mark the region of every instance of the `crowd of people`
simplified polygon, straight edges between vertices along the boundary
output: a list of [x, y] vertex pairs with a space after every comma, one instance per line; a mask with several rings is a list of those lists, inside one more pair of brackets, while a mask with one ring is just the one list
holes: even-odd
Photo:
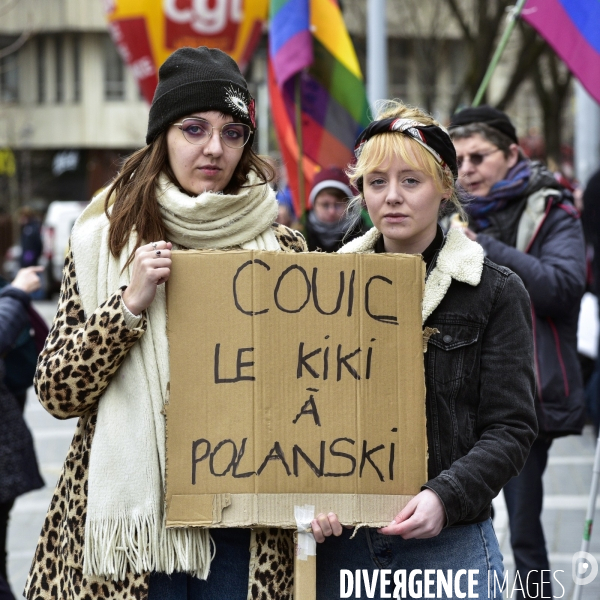
[[[317, 543], [317, 599], [338, 598], [340, 569], [476, 569], [502, 577], [504, 566], [493, 526], [492, 499], [504, 492], [516, 569], [525, 585], [520, 598], [553, 597], [542, 521], [543, 475], [554, 438], [581, 433], [586, 417], [586, 395], [577, 352], [578, 305], [589, 283], [584, 232], [572, 195], [542, 163], [530, 160], [520, 147], [516, 129], [507, 114], [489, 106], [464, 109], [453, 115], [447, 129], [422, 110], [394, 101], [381, 102], [373, 122], [356, 138], [354, 162], [345, 166], [327, 166], [315, 174], [302, 215], [272, 162], [254, 153], [255, 104], [237, 64], [223, 52], [203, 47], [178, 49], [161, 65], [157, 89], [150, 109], [145, 147], [128, 157], [114, 181], [93, 199], [73, 228], [56, 316], [36, 366], [35, 390], [42, 405], [57, 418], [78, 418], [76, 431], [44, 523], [25, 590], [27, 600], [107, 598], [148, 600], [292, 598], [294, 540], [290, 530], [165, 528], [165, 407], [169, 382], [165, 284], [170, 278], [173, 249], [247, 249], [283, 252], [394, 253], [421, 255], [426, 267], [422, 324], [432, 332], [424, 356], [429, 474], [422, 487], [386, 528], [348, 530], [334, 512], [317, 516], [310, 525]], [[28, 267], [0, 293], [1, 347], [10, 348], [26, 322], [29, 294], [35, 291], [36, 267]], [[23, 433], [26, 449], [19, 453], [20, 487], [0, 497], [0, 541], [5, 539], [8, 513], [16, 496], [42, 485], [29, 437]], [[600, 172], [593, 177], [584, 195], [587, 243], [598, 249]], [[0, 400], [14, 406], [15, 423], [24, 408], [6, 386], [0, 354]], [[0, 564], [0, 599], [9, 598], [4, 557]], [[150, 453], [129, 442], [133, 429], [146, 440]], [[0, 481], [8, 480], [9, 460], [0, 452]], [[487, 598], [488, 580], [482, 578], [474, 591]], [[600, 281], [599, 260], [594, 265], [595, 282]], [[24, 224], [35, 239], [35, 223]], [[39, 252], [32, 242], [26, 256]], [[266, 565], [262, 547], [271, 549]]]

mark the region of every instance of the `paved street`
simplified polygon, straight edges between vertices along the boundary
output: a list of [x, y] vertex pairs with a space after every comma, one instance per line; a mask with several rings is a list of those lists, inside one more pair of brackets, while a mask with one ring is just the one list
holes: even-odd
[[[591, 427], [587, 426], [582, 436], [571, 436], [556, 440], [552, 446], [548, 465], [544, 478], [545, 491], [543, 521], [552, 570], [556, 572], [555, 577], [564, 587], [564, 593], [559, 584], [553, 585], [553, 593], [556, 598], [572, 598], [574, 585], [571, 573], [571, 563], [574, 552], [580, 551], [583, 528], [589, 495], [596, 442]], [[496, 513], [494, 524], [505, 560], [509, 581], [514, 581], [514, 563], [510, 549], [507, 514], [502, 493], [494, 502]], [[583, 589], [582, 598], [586, 600], [598, 600], [600, 596], [600, 575]], [[600, 527], [592, 536], [590, 551], [600, 564]], [[600, 521], [600, 496], [596, 503], [596, 522]]]
[[[596, 440], [593, 436], [591, 428], [587, 427], [582, 436], [573, 436], [557, 440], [553, 445], [545, 478], [546, 494], [544, 508], [544, 522], [552, 568], [556, 573], [556, 577], [564, 587], [564, 592], [558, 584], [554, 589], [555, 597], [572, 598], [573, 584], [571, 573], [571, 561], [573, 554], [580, 549], [582, 530], [588, 498]], [[38, 457], [46, 484], [44, 489], [25, 495], [18, 499], [12, 512], [9, 534], [9, 564], [10, 582], [15, 592], [22, 590], [30, 565], [40, 529], [75, 426], [75, 420], [61, 421], [55, 419], [42, 410], [31, 389], [26, 408], [26, 419], [34, 435]], [[495, 502], [496, 514], [495, 525], [511, 581], [513, 563], [508, 539], [506, 510], [501, 495]], [[600, 596], [600, 575], [584, 589], [582, 597], [586, 600], [597, 600]], [[55, 307], [52, 302], [37, 302], [36, 305], [45, 318], [51, 320]], [[597, 533], [592, 535], [591, 552], [600, 563], [600, 527]], [[600, 521], [600, 499], [596, 518]]]

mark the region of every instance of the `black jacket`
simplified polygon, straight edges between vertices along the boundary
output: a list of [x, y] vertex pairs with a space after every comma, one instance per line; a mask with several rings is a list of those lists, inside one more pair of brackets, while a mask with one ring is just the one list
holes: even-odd
[[582, 223], [586, 242], [593, 247], [594, 251], [592, 264], [593, 272], [593, 285], [592, 289], [596, 295], [600, 295], [600, 170], [597, 170], [591, 177], [586, 186], [583, 196], [583, 206]]
[[533, 399], [535, 386], [529, 301], [522, 283], [514, 273], [485, 259], [480, 285], [475, 287], [453, 280], [443, 300], [424, 324], [440, 331], [430, 338], [425, 359], [429, 461], [428, 466], [429, 480], [425, 487], [436, 492], [444, 504], [448, 525], [479, 522], [489, 518], [491, 502], [510, 478], [520, 473], [537, 432]]
[[4, 357], [29, 321], [27, 309], [29, 298], [25, 292], [11, 286], [6, 286], [0, 293], [0, 358], [0, 438], [0, 503], [7, 503], [25, 492], [43, 487], [44, 483], [39, 474], [32, 438], [22, 415], [22, 411], [16, 399], [9, 391], [4, 382], [5, 372]]
[[3, 357], [17, 339], [23, 329], [29, 322], [29, 316], [27, 311], [30, 301], [29, 296], [21, 290], [9, 285], [0, 290], [0, 357]]
[[[583, 233], [578, 214], [571, 201], [571, 196], [540, 163], [532, 163], [532, 174], [529, 186], [524, 196], [508, 205], [504, 210], [490, 215], [490, 227], [479, 234], [477, 240], [492, 261], [508, 267], [520, 276], [530, 296], [534, 325], [537, 388], [536, 404], [540, 433], [550, 438], [581, 433], [585, 418], [584, 391], [577, 350], [577, 330], [580, 302], [585, 289], [586, 279], [585, 247]], [[556, 192], [547, 197], [541, 222], [524, 252], [515, 248], [517, 227], [531, 195], [542, 188]]]

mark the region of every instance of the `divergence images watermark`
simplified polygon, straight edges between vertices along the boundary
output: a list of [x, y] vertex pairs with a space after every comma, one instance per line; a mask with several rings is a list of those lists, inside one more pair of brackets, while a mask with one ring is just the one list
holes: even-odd
[[[352, 571], [343, 569], [340, 572], [340, 598], [438, 598], [442, 597], [462, 599], [466, 598], [509, 599], [516, 598], [519, 592], [525, 594], [529, 588], [529, 598], [550, 598], [559, 599], [565, 597], [565, 588], [562, 582], [568, 577], [563, 570], [555, 570], [531, 571], [526, 578], [521, 578], [517, 571], [511, 580], [506, 572], [501, 578], [494, 570], [484, 573], [482, 582], [479, 570], [454, 570], [417, 569], [409, 571], [402, 569], [393, 571], [389, 569], [361, 570]], [[598, 561], [591, 554], [584, 552], [576, 552], [572, 559], [572, 578], [576, 585], [588, 585], [598, 576]], [[554, 596], [545, 596], [541, 586], [548, 583], [552, 584]], [[530, 582], [530, 577], [536, 581]]]

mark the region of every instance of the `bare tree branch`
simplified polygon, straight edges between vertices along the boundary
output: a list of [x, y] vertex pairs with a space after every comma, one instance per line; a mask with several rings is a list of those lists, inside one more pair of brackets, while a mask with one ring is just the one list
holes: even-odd
[[[404, 22], [413, 24], [415, 28], [414, 39], [415, 56], [417, 60], [419, 85], [422, 91], [422, 102], [429, 111], [435, 105], [438, 94], [438, 79], [445, 63], [445, 45], [448, 40], [448, 18], [442, 15], [449, 13], [450, 18], [459, 29], [464, 47], [464, 61], [461, 75], [455, 76], [450, 108], [452, 113], [464, 102], [469, 102], [474, 98], [506, 25], [509, 8], [516, 4], [514, 0], [431, 0], [438, 8], [441, 4], [448, 12], [434, 9], [433, 16], [420, 5], [421, 0], [404, 0], [401, 4], [405, 13]], [[546, 145], [548, 156], [556, 158], [560, 156], [561, 133], [559, 125], [570, 88], [571, 75], [546, 43], [533, 28], [519, 20], [517, 31], [520, 38], [513, 41], [514, 56], [506, 66], [508, 71], [497, 107], [504, 109], [514, 98], [523, 83], [530, 78], [543, 116]]]
[[520, 87], [531, 74], [532, 69], [543, 53], [546, 48], [546, 44], [542, 38], [538, 36], [533, 28], [523, 26], [522, 21], [520, 26], [521, 40], [520, 48], [517, 54], [518, 58], [518, 62], [512, 73], [508, 84], [501, 99], [496, 105], [500, 110], [504, 110], [512, 100]]
[[437, 95], [438, 75], [442, 68], [444, 38], [439, 32], [443, 31], [442, 11], [436, 10], [431, 14], [423, 10], [422, 0], [405, 0], [402, 4], [405, 16], [404, 20], [408, 25], [412, 25], [412, 35], [417, 65], [416, 73], [418, 82], [421, 89], [421, 102], [426, 110], [431, 113], [434, 109]]
[[465, 40], [470, 40], [474, 37], [470, 29], [463, 13], [458, 4], [456, 0], [447, 0], [447, 3], [455, 17], [459, 25], [463, 32]]
[[[569, 91], [572, 78], [571, 72], [567, 70], [551, 48], [546, 43], [542, 60], [536, 61], [532, 69], [531, 76], [536, 94], [543, 112], [543, 127], [547, 158], [558, 164], [561, 157], [562, 135], [562, 115]], [[545, 64], [547, 68], [547, 77], [542, 68]]]
[[510, 11], [512, 11], [514, 7], [509, 3], [501, 1], [497, 3], [496, 8], [494, 19], [495, 22], [499, 22], [503, 20], [503, 16], [508, 20], [509, 15]]
[[[463, 37], [466, 47], [466, 59], [467, 63], [462, 81], [457, 84], [451, 100], [451, 109], [453, 113], [465, 99], [472, 100], [475, 96], [496, 47], [498, 37], [505, 19], [506, 11], [512, 0], [496, 0], [492, 3], [488, 0], [472, 0], [470, 6], [477, 29], [476, 34]], [[466, 27], [466, 16], [458, 4], [457, 0], [446, 0], [446, 3], [456, 18], [463, 21]]]

